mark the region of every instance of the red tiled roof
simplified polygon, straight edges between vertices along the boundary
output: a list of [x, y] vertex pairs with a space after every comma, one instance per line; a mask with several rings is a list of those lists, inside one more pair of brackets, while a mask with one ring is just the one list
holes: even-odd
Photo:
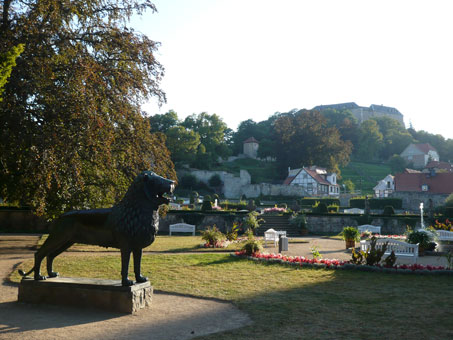
[[283, 185], [290, 185], [292, 181], [293, 181], [296, 176], [289, 176], [284, 180]]
[[259, 143], [254, 137], [250, 137], [243, 142], [244, 143], [256, 143], [260, 144]]
[[426, 154], [430, 151], [436, 151], [437, 153], [437, 150], [432, 146], [428, 143], [423, 143], [425, 144], [415, 144], [415, 145], [418, 149]]
[[305, 171], [314, 179], [320, 184], [327, 185], [331, 185], [331, 183], [330, 183], [321, 176], [314, 170], [309, 170], [311, 169], [304, 168]]
[[404, 173], [421, 173], [421, 171], [413, 169], [406, 168], [404, 171]]
[[448, 171], [452, 171], [453, 169], [453, 165], [447, 162], [436, 161], [432, 161], [426, 165], [425, 168], [430, 169], [436, 168], [437, 169], [443, 169]]
[[428, 185], [428, 190], [427, 192], [431, 193], [444, 194], [448, 194], [453, 193], [453, 173], [439, 173], [434, 176], [424, 173], [404, 173], [400, 174], [395, 174], [395, 191], [399, 191], [422, 192], [422, 185]]

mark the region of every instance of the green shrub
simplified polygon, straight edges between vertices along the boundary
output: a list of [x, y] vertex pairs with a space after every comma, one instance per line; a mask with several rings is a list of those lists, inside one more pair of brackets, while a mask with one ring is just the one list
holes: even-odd
[[[380, 249], [376, 249], [377, 238], [373, 236], [370, 241], [370, 246], [366, 252], [361, 250], [357, 253], [353, 248], [352, 255], [352, 262], [355, 264], [364, 264], [372, 266], [379, 264], [387, 248], [388, 241]], [[392, 258], [392, 253], [389, 257], [385, 259], [386, 265], [393, 266], [396, 260], [394, 252]]]
[[183, 175], [179, 182], [179, 186], [182, 188], [190, 189], [194, 188], [198, 186], [198, 181], [196, 177], [194, 175], [190, 174], [187, 174]]
[[307, 230], [307, 222], [305, 214], [301, 213], [294, 215], [289, 219], [289, 223], [299, 228], [301, 232]]
[[391, 205], [387, 206], [386, 206], [383, 211], [383, 215], [386, 216], [391, 216], [395, 214], [395, 212], [393, 206], [389, 206]]
[[212, 202], [209, 200], [204, 200], [202, 204], [201, 209], [203, 211], [211, 211], [212, 209]]
[[205, 241], [206, 245], [211, 246], [219, 246], [222, 241], [225, 240], [225, 236], [215, 225], [211, 228], [209, 227], [205, 230], [201, 232], [202, 236], [200, 237]]
[[248, 239], [243, 246], [242, 249], [248, 256], [261, 252], [263, 248], [262, 247], [261, 243], [255, 239], [252, 232], [248, 232]]
[[340, 200], [335, 198], [303, 198], [298, 200], [299, 205], [304, 206], [312, 206], [316, 204], [316, 202], [322, 202], [326, 204], [327, 205], [336, 205], [340, 206]]
[[239, 228], [240, 230], [238, 223], [233, 223], [232, 229], [226, 232], [226, 238], [228, 241], [232, 241], [237, 240], [238, 236]]
[[313, 212], [321, 214], [326, 214], [328, 213], [328, 209], [326, 203], [322, 202], [320, 202], [313, 210]]
[[350, 240], [359, 241], [360, 239], [360, 233], [357, 228], [349, 226], [350, 227], [344, 227], [340, 235], [343, 239], [344, 240]]
[[420, 249], [421, 248], [426, 249], [428, 248], [430, 243], [434, 241], [435, 237], [435, 236], [432, 232], [425, 230], [417, 230], [409, 233], [407, 237], [407, 242], [413, 244], [419, 244]]
[[245, 229], [248, 230], [250, 230], [253, 234], [258, 227], [259, 229], [260, 223], [261, 223], [265, 220], [261, 219], [258, 219], [257, 217], [259, 214], [257, 212], [253, 211], [249, 213], [248, 213], [244, 220], [243, 224]]
[[[402, 209], [402, 199], [398, 198], [370, 198], [369, 201], [370, 209], [378, 210], [379, 209], [384, 209], [386, 205], [387, 206], [392, 206], [397, 209]], [[365, 207], [365, 198], [354, 198], [350, 199], [350, 206], [351, 208], [355, 208], [364, 209]]]
[[218, 187], [222, 185], [222, 182], [220, 176], [217, 174], [213, 174], [215, 175], [211, 176], [208, 182], [209, 186], [214, 187]]
[[329, 205], [327, 208], [329, 213], [338, 213], [339, 211], [339, 206], [335, 205]]
[[445, 217], [449, 218], [453, 218], [453, 207], [445, 207], [445, 211], [444, 213]]
[[287, 209], [288, 208], [287, 203], [279, 203], [277, 206], [281, 208]]

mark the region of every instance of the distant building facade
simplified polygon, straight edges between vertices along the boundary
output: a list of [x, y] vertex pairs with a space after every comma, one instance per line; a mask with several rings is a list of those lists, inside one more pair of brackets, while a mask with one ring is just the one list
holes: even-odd
[[393, 176], [389, 174], [374, 187], [375, 197], [380, 198], [390, 197], [389, 196], [390, 194], [394, 192], [395, 187], [394, 180], [394, 176]]
[[404, 116], [395, 108], [381, 105], [377, 105], [373, 104], [368, 107], [363, 107], [358, 105], [354, 102], [348, 102], [350, 103], [345, 103], [325, 105], [320, 105], [313, 108], [313, 110], [322, 111], [327, 109], [342, 110], [349, 110], [359, 123], [361, 123], [371, 118], [384, 116], [395, 119], [399, 122], [404, 126]]
[[410, 143], [406, 148], [400, 155], [404, 159], [409, 163], [412, 163], [414, 168], [419, 169], [423, 169], [428, 163], [433, 161], [435, 162], [439, 162], [439, 155], [436, 149], [428, 143], [420, 144], [416, 144]]
[[340, 192], [337, 182], [337, 177], [336, 173], [327, 173], [326, 169], [314, 166], [310, 167], [306, 167], [295, 169], [288, 169], [288, 176], [283, 183], [284, 185], [293, 186], [298, 186], [303, 187], [306, 193], [311, 196], [339, 196]]

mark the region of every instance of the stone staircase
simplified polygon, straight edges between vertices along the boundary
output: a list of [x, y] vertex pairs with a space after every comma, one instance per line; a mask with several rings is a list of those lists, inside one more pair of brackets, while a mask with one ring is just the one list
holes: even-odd
[[265, 215], [261, 215], [257, 218], [263, 219], [264, 221], [257, 230], [257, 236], [263, 236], [265, 231], [272, 228], [277, 231], [286, 231], [288, 237], [294, 237], [301, 236], [299, 229], [295, 226], [289, 224], [289, 216], [281, 216]]

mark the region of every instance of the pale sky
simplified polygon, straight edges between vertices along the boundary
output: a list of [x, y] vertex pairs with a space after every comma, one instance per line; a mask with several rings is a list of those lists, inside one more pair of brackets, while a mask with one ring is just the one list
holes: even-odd
[[146, 34], [153, 40], [162, 42], [157, 57], [166, 70], [161, 86], [167, 95], [167, 103], [160, 108], [153, 100], [142, 108], [150, 115], [175, 110], [180, 118], [199, 112], [217, 113], [234, 131], [242, 120], [252, 119], [258, 122], [266, 119], [275, 112], [286, 112], [292, 109], [310, 109], [317, 105], [355, 102], [361, 106], [380, 104], [397, 108], [404, 116], [407, 127], [411, 121], [415, 129], [441, 134], [447, 138], [453, 138], [453, 106], [451, 101], [453, 89], [453, 1], [381, 0], [377, 1], [365, 0], [281, 0], [277, 1], [257, 0], [154, 0], [158, 13], [146, 13], [142, 18], [133, 20], [133, 27]]

